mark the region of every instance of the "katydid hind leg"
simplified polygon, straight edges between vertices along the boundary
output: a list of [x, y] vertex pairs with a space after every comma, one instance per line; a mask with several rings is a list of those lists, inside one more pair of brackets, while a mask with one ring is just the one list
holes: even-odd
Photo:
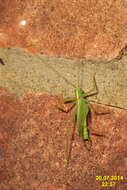
[[68, 123], [70, 123], [67, 128], [67, 132], [66, 145], [66, 163], [68, 167], [71, 158], [72, 146], [73, 141], [74, 139], [74, 135], [76, 127], [76, 114], [74, 111], [72, 118], [72, 120]]

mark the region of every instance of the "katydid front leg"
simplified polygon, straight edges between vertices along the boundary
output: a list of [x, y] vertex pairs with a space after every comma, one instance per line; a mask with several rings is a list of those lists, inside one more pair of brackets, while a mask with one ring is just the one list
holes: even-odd
[[[64, 104], [61, 106], [57, 106], [59, 105], [55, 106], [60, 110], [67, 113], [72, 110], [72, 109], [75, 105], [76, 102], [74, 101], [76, 100], [75, 97], [71, 98], [70, 97], [68, 98], [64, 98]], [[69, 107], [69, 108], [65, 105], [70, 104], [72, 105]]]
[[84, 93], [84, 98], [98, 94], [99, 91], [98, 90], [95, 78], [95, 75], [93, 78], [93, 88], [90, 90]]

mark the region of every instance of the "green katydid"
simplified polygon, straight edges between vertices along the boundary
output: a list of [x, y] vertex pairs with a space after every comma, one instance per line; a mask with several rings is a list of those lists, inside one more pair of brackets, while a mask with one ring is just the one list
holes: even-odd
[[[85, 92], [82, 88], [78, 87], [76, 87], [69, 81], [63, 76], [61, 76], [65, 81], [75, 88], [75, 95], [74, 97], [64, 98], [64, 106], [62, 107], [57, 106], [57, 108], [64, 112], [68, 112], [75, 106], [76, 108], [74, 114], [74, 120], [76, 125], [77, 125], [79, 137], [80, 135], [87, 146], [88, 151], [89, 149], [89, 145], [90, 137], [88, 123], [88, 119], [89, 113], [92, 109], [95, 113], [102, 114], [106, 114], [110, 112], [99, 112], [94, 110], [92, 106], [89, 102], [87, 98], [90, 96], [92, 96], [98, 94], [98, 90], [95, 77], [94, 75], [93, 80], [93, 88], [87, 92]], [[72, 140], [74, 133], [75, 127], [70, 131], [71, 128], [67, 130], [67, 135], [66, 154], [66, 159], [67, 165], [68, 165], [71, 155], [71, 150]], [[104, 136], [103, 134], [99, 134], [97, 131], [92, 129], [91, 134], [100, 136]], [[69, 104], [70, 102], [71, 106], [68, 110], [66, 107], [66, 104]], [[57, 74], [59, 74], [58, 71]], [[54, 71], [56, 72], [55, 69]], [[87, 142], [89, 143], [86, 143]]]
[[[84, 141], [88, 141], [89, 139], [89, 130], [87, 121], [88, 119], [88, 115], [90, 111], [92, 108], [87, 99], [87, 97], [94, 95], [95, 95], [99, 92], [98, 91], [96, 83], [95, 77], [93, 78], [94, 84], [94, 88], [87, 92], [84, 92], [81, 88], [77, 87], [75, 89], [75, 97], [69, 98], [65, 98], [64, 101], [64, 105], [70, 103], [72, 103], [72, 107], [67, 110], [64, 106], [64, 108], [60, 107], [57, 108], [61, 110], [62, 111], [67, 112], [71, 111], [69, 110], [75, 106], [76, 106], [76, 111], [74, 117], [75, 120], [77, 125], [79, 137], [80, 135]], [[71, 142], [70, 141], [70, 145], [67, 144], [67, 159], [67, 163], [69, 163], [71, 148], [72, 147], [68, 147], [69, 146], [71, 146]], [[71, 137], [71, 139], [73, 134], [71, 131], [71, 134], [69, 134]], [[99, 133], [98, 135], [100, 135]]]

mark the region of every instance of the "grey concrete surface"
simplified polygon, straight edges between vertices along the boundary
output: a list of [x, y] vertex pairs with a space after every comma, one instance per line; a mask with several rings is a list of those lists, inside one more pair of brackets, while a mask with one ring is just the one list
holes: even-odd
[[[46, 55], [38, 54], [32, 54], [24, 52], [23, 50], [17, 47], [10, 47], [6, 48], [0, 48], [0, 58], [2, 58], [5, 63], [5, 65], [0, 64], [0, 87], [3, 87], [9, 91], [9, 92], [14, 93], [18, 96], [28, 91], [40, 91], [38, 92], [46, 91], [52, 94], [58, 95], [69, 96], [74, 96], [74, 87], [70, 83], [76, 86], [80, 86], [86, 91], [93, 87], [93, 77], [95, 73], [96, 80], [99, 91], [98, 95], [89, 97], [91, 101], [92, 100], [104, 104], [108, 104], [114, 106], [116, 106], [127, 109], [127, 57], [123, 55], [121, 60], [108, 60], [100, 59], [94, 60], [76, 59], [72, 59], [57, 57], [50, 57]], [[70, 82], [68, 84], [67, 80]]]

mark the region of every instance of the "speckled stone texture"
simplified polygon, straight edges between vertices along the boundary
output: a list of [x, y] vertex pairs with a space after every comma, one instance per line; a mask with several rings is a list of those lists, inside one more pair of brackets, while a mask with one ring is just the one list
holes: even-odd
[[[1, 53], [0, 58], [4, 60], [5, 65], [1, 65], [0, 74], [0, 190], [100, 190], [104, 189], [127, 190], [127, 110], [91, 103], [95, 110], [105, 111], [109, 114], [101, 114], [92, 113], [89, 122], [90, 131], [95, 130], [104, 136], [90, 135], [92, 144], [89, 152], [76, 131], [72, 142], [71, 157], [68, 167], [66, 167], [66, 146], [67, 128], [75, 126], [71, 119], [73, 110], [67, 114], [57, 109], [56, 105], [61, 105], [63, 100], [60, 96], [48, 94], [44, 91], [46, 83], [50, 80], [45, 78], [43, 86], [41, 82], [43, 76], [41, 72], [50, 72], [42, 67], [41, 60], [39, 65], [39, 61], [32, 56], [27, 59], [19, 52], [15, 53], [14, 60], [10, 52], [8, 47], [5, 55]], [[49, 56], [61, 56], [78, 59], [82, 57], [94, 60], [87, 63], [91, 65], [90, 73], [92, 78], [94, 70], [93, 67], [95, 58], [111, 58], [111, 61], [117, 60], [127, 54], [126, 50], [127, 38], [127, 0], [95, 0], [91, 1], [87, 0], [51, 0], [22, 0], [5, 1], [0, 0], [0, 47], [17, 46], [21, 47], [30, 52], [35, 53], [47, 54]], [[103, 92], [112, 99], [112, 94], [118, 90], [118, 98], [122, 98], [121, 93], [125, 94], [126, 89], [126, 69], [121, 70], [124, 74], [123, 83], [120, 77], [120, 64], [126, 65], [127, 62], [125, 58], [121, 63], [109, 62], [112, 64], [107, 66], [104, 61], [104, 71], [99, 65], [103, 64], [100, 60], [98, 67], [101, 76], [105, 72], [105, 78], [99, 82], [100, 86], [104, 83], [109, 86], [114, 81], [123, 91], [111, 88], [111, 92], [107, 93], [104, 88]], [[124, 179], [113, 180], [106, 184], [101, 180], [96, 180], [96, 176], [110, 176], [122, 176]], [[18, 97], [10, 92], [14, 92], [14, 88], [21, 90], [26, 84], [26, 89], [23, 94]], [[29, 92], [27, 87], [28, 83], [26, 79], [27, 75], [31, 77], [30, 84], [33, 88], [33, 83], [38, 90], [36, 93], [34, 88]], [[33, 68], [34, 74], [31, 74], [29, 64]], [[118, 83], [113, 76], [118, 76]], [[51, 79], [56, 79], [54, 75], [51, 75]], [[58, 81], [63, 89], [60, 78]], [[45, 58], [51, 63], [49, 57]], [[52, 89], [48, 86], [50, 93]], [[85, 75], [88, 81], [89, 76]], [[14, 69], [18, 67], [18, 72]], [[66, 66], [67, 70], [71, 67]], [[9, 81], [6, 86], [6, 80]], [[55, 88], [53, 81], [53, 90]], [[64, 68], [61, 66], [60, 71]], [[17, 60], [19, 60], [20, 68]], [[88, 68], [86, 64], [86, 72]], [[32, 66], [37, 65], [37, 67]]]
[[[101, 181], [96, 180], [96, 176], [123, 176], [125, 180], [116, 180], [115, 190], [127, 190], [127, 184], [126, 182], [127, 178], [127, 137], [126, 133], [127, 123], [127, 111], [119, 109], [114, 109], [111, 107], [106, 107], [101, 105], [93, 104], [94, 109], [109, 112], [109, 114], [100, 115], [92, 114], [89, 123], [90, 128], [93, 128], [106, 135], [103, 137], [95, 136], [91, 135], [92, 145], [90, 152], [87, 150], [79, 136], [75, 133], [72, 146], [71, 159], [68, 168], [66, 168], [65, 161], [65, 144], [66, 140], [67, 126], [71, 124], [69, 120], [72, 113], [63, 113], [56, 108], [57, 105], [62, 103], [62, 99], [56, 96], [52, 96], [46, 93], [35, 93], [29, 92], [18, 99], [18, 98], [3, 89], [0, 89], [0, 166], [0, 190], [8, 190], [12, 189], [29, 190], [33, 189], [42, 190], [84, 190], [86, 186], [88, 190], [96, 189], [100, 190], [104, 187], [101, 186]], [[108, 189], [112, 188], [108, 186]]]
[[[39, 52], [55, 56], [80, 57], [115, 57], [119, 55], [120, 50], [126, 46], [127, 42], [127, 0], [95, 0], [91, 1], [87, 0], [68, 0], [51, 0], [33, 0], [35, 1], [27, 0], [22, 1], [20, 0], [6, 1], [0, 0], [0, 46], [19, 46], [24, 48], [29, 51], [34, 52]], [[27, 21], [25, 24], [23, 20]]]

